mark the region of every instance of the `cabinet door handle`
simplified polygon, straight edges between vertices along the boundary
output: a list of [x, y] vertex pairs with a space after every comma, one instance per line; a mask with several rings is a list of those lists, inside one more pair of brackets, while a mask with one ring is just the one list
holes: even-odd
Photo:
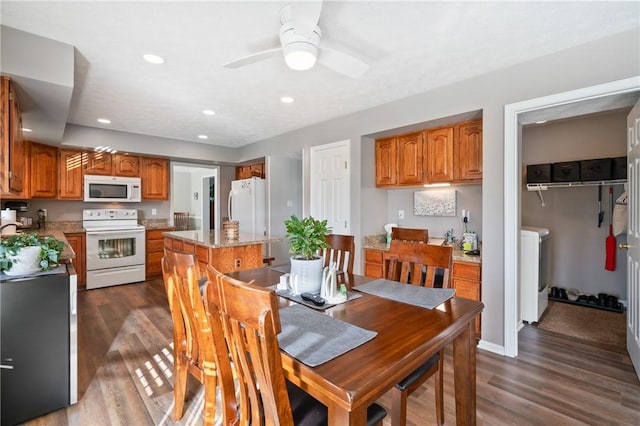
[[15, 368], [11, 365], [0, 364], [0, 369], [6, 369], [11, 370]]

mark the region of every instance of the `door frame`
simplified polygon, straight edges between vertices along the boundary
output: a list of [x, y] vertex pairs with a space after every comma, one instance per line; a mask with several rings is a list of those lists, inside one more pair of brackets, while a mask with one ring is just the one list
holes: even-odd
[[505, 105], [504, 116], [504, 130], [505, 134], [504, 145], [504, 258], [504, 355], [514, 357], [518, 355], [519, 290], [520, 228], [521, 208], [520, 195], [522, 183], [521, 168], [521, 161], [522, 127], [519, 123], [519, 116], [524, 113], [570, 103], [636, 91], [640, 90], [640, 75], [629, 78], [593, 86]]

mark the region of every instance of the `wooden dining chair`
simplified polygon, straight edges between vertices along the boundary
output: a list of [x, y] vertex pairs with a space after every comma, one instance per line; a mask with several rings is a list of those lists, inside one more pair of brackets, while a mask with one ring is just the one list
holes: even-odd
[[429, 236], [427, 229], [402, 228], [396, 227], [392, 227], [391, 238], [393, 240], [398, 240], [420, 242], [428, 243]]
[[[285, 379], [277, 336], [281, 329], [278, 306], [278, 298], [274, 290], [261, 287], [233, 279], [222, 274], [209, 266], [207, 272], [210, 277], [206, 292], [207, 303], [213, 311], [220, 310], [226, 341], [239, 377], [240, 389], [240, 406], [239, 417], [236, 424], [243, 426], [254, 425], [328, 425], [328, 412], [327, 407], [302, 390]], [[368, 425], [381, 425], [386, 412], [380, 405], [372, 404], [368, 409]]]
[[190, 214], [189, 212], [174, 212], [174, 226], [176, 231], [178, 231], [189, 230]]
[[[428, 287], [438, 286], [444, 288], [450, 287], [450, 275], [452, 260], [452, 248], [421, 243], [392, 240], [385, 261], [385, 275], [387, 279], [413, 285]], [[391, 421], [392, 426], [404, 426], [406, 422], [407, 398], [428, 379], [435, 374], [435, 391], [436, 417], [438, 425], [444, 424], [443, 377], [444, 350], [441, 350], [406, 377], [392, 389], [392, 398]]]
[[323, 249], [324, 266], [329, 266], [330, 262], [337, 262], [338, 271], [342, 271], [353, 275], [353, 270], [355, 255], [355, 247], [354, 236], [348, 235], [329, 234], [325, 236], [327, 242], [330, 247], [326, 249]]
[[[231, 419], [235, 417], [236, 405], [234, 394], [233, 374], [227, 357], [219, 360], [216, 348], [222, 347], [226, 350], [220, 317], [209, 317], [206, 312], [199, 285], [201, 275], [193, 255], [166, 250], [162, 261], [163, 277], [165, 281], [171, 314], [174, 325], [174, 419], [179, 420], [183, 415], [188, 373], [204, 385], [204, 425], [213, 425], [218, 417], [222, 416], [224, 424], [230, 424]], [[222, 413], [216, 413], [216, 388], [221, 387]]]

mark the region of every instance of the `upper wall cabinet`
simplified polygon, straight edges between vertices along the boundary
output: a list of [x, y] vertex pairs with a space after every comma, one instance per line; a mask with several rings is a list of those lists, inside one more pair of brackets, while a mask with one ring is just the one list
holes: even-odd
[[376, 186], [382, 186], [397, 185], [397, 138], [394, 137], [375, 141], [375, 155], [376, 177]]
[[128, 177], [140, 177], [140, 162], [139, 157], [133, 155], [121, 154], [112, 154], [105, 152], [87, 152], [86, 154], [84, 174], [91, 175], [123, 176]]
[[265, 162], [260, 162], [256, 163], [238, 166], [236, 168], [236, 180], [243, 179], [247, 179], [253, 177], [265, 178]]
[[482, 151], [483, 147], [482, 138], [482, 120], [475, 120], [458, 124], [458, 136], [456, 154], [456, 159], [457, 167], [455, 171], [455, 179], [463, 181], [481, 181], [483, 170], [483, 158]]
[[0, 121], [0, 190], [3, 194], [12, 193], [16, 194], [25, 192], [24, 181], [26, 176], [25, 159], [25, 145], [22, 134], [22, 119], [14, 86], [8, 77], [2, 77], [0, 84]]
[[58, 182], [58, 148], [51, 146], [32, 142], [30, 145], [30, 192], [31, 198], [56, 198], [58, 190], [57, 184]]
[[58, 164], [59, 168], [58, 175], [58, 198], [66, 200], [83, 200], [84, 195], [83, 186], [83, 152], [79, 150], [60, 149]]
[[451, 182], [454, 178], [454, 140], [455, 126], [451, 126], [425, 131], [427, 141], [425, 150], [426, 166], [426, 170], [425, 183], [434, 183]]
[[376, 160], [376, 187], [387, 187], [414, 186], [429, 183], [471, 183], [482, 182], [482, 120], [473, 120], [394, 137], [376, 140], [375, 152]]
[[142, 200], [168, 200], [169, 196], [169, 164], [168, 160], [160, 158], [140, 157], [141, 178], [142, 190]]

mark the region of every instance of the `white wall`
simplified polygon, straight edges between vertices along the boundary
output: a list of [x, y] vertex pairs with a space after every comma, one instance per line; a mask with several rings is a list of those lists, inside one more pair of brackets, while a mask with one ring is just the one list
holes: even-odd
[[[269, 208], [269, 230], [271, 236], [284, 237], [287, 232], [283, 222], [294, 214], [299, 217], [302, 215], [302, 160], [300, 155], [295, 156], [273, 155], [266, 158], [266, 174], [268, 190]], [[275, 257], [273, 265], [289, 264], [289, 244], [286, 239], [270, 245], [270, 256]]]
[[[618, 252], [616, 271], [608, 271], [604, 269], [605, 240], [607, 236], [610, 214], [608, 186], [602, 189], [602, 208], [605, 213], [601, 228], [597, 226], [597, 208], [598, 187], [551, 188], [543, 193], [546, 207], [542, 207], [536, 193], [523, 190], [521, 197], [521, 224], [549, 228], [552, 234], [551, 247], [551, 283], [556, 286], [577, 289], [586, 294], [595, 294], [602, 292], [615, 295], [622, 299], [627, 299], [626, 280], [626, 265], [624, 253]], [[525, 170], [527, 164], [538, 164], [598, 158], [621, 157], [626, 155], [626, 111], [620, 111], [604, 115], [590, 116], [526, 127], [522, 131], [522, 163]], [[614, 198], [618, 197], [623, 190], [623, 186], [614, 186]], [[618, 236], [618, 242], [626, 242], [626, 236]]]
[[[367, 135], [417, 123], [427, 122], [471, 111], [483, 111], [483, 148], [484, 170], [482, 189], [482, 228], [483, 242], [482, 297], [485, 307], [483, 313], [483, 340], [500, 347], [504, 342], [504, 252], [503, 248], [504, 194], [504, 105], [516, 102], [640, 75], [640, 31], [633, 30], [511, 67], [430, 91], [425, 93], [278, 136], [241, 148], [240, 160], [301, 149], [308, 153], [309, 147], [337, 140], [349, 139], [356, 142], [352, 144], [351, 219], [358, 246], [364, 235], [377, 231], [381, 216], [378, 210], [389, 211], [388, 193], [372, 188], [373, 164], [370, 144], [357, 142], [370, 139]], [[305, 175], [305, 209], [308, 209], [308, 176]]]

